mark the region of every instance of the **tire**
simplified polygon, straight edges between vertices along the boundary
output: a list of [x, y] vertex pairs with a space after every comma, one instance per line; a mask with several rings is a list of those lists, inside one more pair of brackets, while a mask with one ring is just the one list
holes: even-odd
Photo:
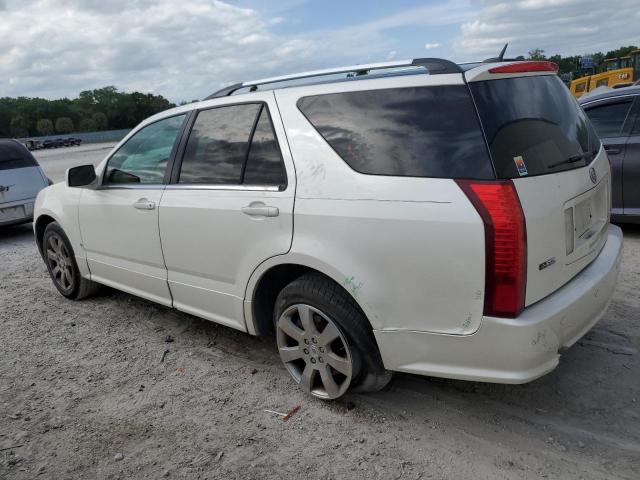
[[80, 300], [88, 297], [96, 293], [100, 288], [100, 284], [94, 282], [81, 276], [75, 259], [75, 255], [70, 242], [63, 230], [57, 222], [51, 222], [45, 229], [42, 240], [42, 255], [48, 270], [50, 276], [57, 290], [65, 297], [74, 300]]
[[385, 370], [369, 323], [353, 298], [336, 283], [319, 273], [308, 273], [288, 284], [278, 295], [274, 309], [274, 319], [278, 348], [283, 363], [294, 380], [306, 391], [314, 396], [328, 400], [339, 398], [348, 391], [370, 392], [382, 390], [392, 378], [392, 372]]

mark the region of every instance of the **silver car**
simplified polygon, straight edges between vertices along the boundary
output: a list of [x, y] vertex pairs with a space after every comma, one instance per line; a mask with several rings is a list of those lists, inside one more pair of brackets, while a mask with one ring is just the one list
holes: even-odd
[[10, 140], [0, 140], [0, 227], [15, 224], [30, 222], [33, 217], [33, 208], [36, 196], [41, 190], [52, 183], [46, 176], [33, 156], [25, 146], [18, 141]]

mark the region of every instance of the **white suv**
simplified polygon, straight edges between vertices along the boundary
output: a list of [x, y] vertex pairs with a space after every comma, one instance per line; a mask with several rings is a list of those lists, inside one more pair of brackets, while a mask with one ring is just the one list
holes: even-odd
[[420, 59], [326, 70], [238, 84], [213, 94], [209, 99], [154, 115], [134, 129], [97, 168], [86, 166], [69, 169], [66, 182], [44, 189], [36, 200], [34, 228], [38, 245], [57, 289], [67, 298], [81, 299], [103, 284], [256, 335], [275, 331], [280, 355], [289, 373], [300, 386], [317, 397], [334, 399], [351, 390], [370, 391], [384, 387], [393, 371], [488, 382], [525, 383], [547, 373], [558, 364], [560, 350], [573, 344], [603, 316], [614, 290], [622, 248], [621, 230], [609, 223], [611, 195], [609, 162], [588, 120], [557, 75], [557, 66], [548, 62], [501, 62], [458, 65], [441, 59]]

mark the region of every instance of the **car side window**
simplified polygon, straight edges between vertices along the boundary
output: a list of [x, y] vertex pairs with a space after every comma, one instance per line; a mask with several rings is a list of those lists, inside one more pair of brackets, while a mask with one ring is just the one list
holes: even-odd
[[103, 183], [107, 185], [128, 184], [162, 184], [173, 146], [180, 131], [186, 115], [182, 114], [161, 120], [144, 127], [131, 137], [108, 161]]
[[286, 183], [286, 178], [280, 150], [278, 146], [267, 106], [262, 104], [245, 104], [218, 107], [199, 112], [188, 139], [179, 176], [178, 183], [221, 185], [229, 184], [266, 185], [275, 185], [280, 186]]
[[221, 107], [200, 111], [191, 130], [183, 158], [178, 182], [192, 184], [241, 184], [242, 171], [248, 150], [250, 136], [255, 123], [256, 116], [261, 108], [261, 104], [244, 104]]
[[262, 109], [252, 137], [242, 183], [249, 185], [267, 185], [284, 186], [286, 183], [286, 176], [281, 154], [274, 131], [274, 130], [266, 104]]
[[615, 137], [620, 135], [632, 103], [631, 99], [624, 101], [597, 106], [586, 109], [586, 112], [597, 133], [600, 138]]

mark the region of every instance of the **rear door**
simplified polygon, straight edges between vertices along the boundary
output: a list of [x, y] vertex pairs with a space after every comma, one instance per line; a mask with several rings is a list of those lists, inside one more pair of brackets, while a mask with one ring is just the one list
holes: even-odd
[[198, 111], [194, 117], [192, 130], [183, 138], [180, 157], [177, 161], [171, 184], [167, 186], [160, 205], [160, 233], [169, 282], [175, 308], [242, 330], [246, 329], [243, 312], [245, 289], [250, 275], [259, 264], [270, 257], [288, 252], [292, 241], [295, 176], [273, 92], [252, 94], [250, 102], [243, 103], [239, 96], [224, 101], [211, 108]]
[[611, 164], [612, 176], [612, 213], [618, 215], [624, 214], [624, 186], [623, 173], [629, 133], [633, 97], [626, 96], [584, 103], [583, 107], [603, 144]]
[[597, 256], [606, 238], [606, 228], [609, 222], [610, 171], [608, 161], [592, 126], [566, 87], [556, 75], [500, 76], [484, 75], [480, 80], [470, 82], [470, 88], [476, 102], [498, 179], [512, 179], [518, 193], [525, 217], [527, 241], [527, 280], [525, 305], [530, 305], [550, 294], [569, 281]]

